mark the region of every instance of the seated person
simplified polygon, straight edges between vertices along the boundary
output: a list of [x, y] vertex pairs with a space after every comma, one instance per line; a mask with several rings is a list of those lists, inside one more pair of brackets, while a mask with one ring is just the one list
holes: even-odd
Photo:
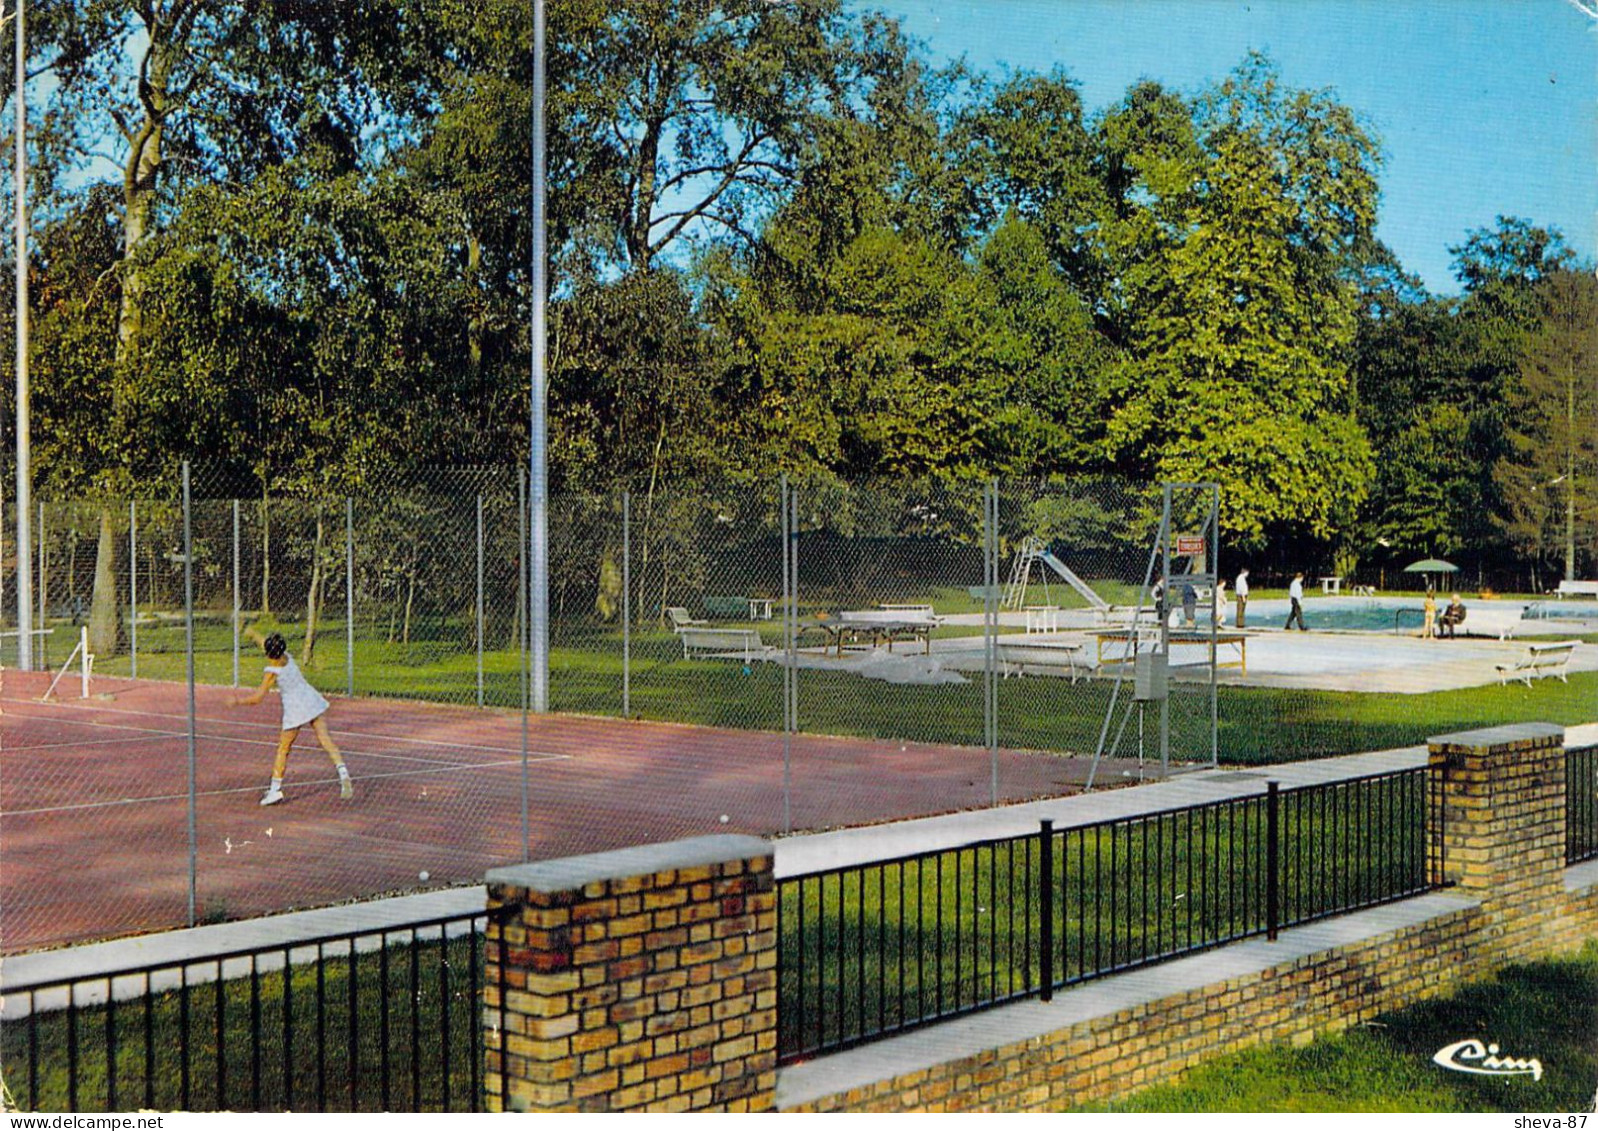
[[1459, 596], [1456, 592], [1452, 597], [1450, 604], [1444, 609], [1438, 622], [1441, 634], [1454, 639], [1456, 627], [1464, 621], [1467, 611]]

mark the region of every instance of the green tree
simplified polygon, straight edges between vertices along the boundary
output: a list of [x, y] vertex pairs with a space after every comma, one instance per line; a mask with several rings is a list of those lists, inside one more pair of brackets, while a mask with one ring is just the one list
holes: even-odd
[[1542, 319], [1527, 337], [1508, 401], [1508, 446], [1493, 470], [1505, 503], [1504, 528], [1513, 545], [1543, 560], [1561, 560], [1564, 579], [1576, 578], [1579, 560], [1590, 566], [1598, 549], [1598, 280], [1588, 271], [1553, 270], [1541, 278], [1537, 287]]
[[1258, 543], [1272, 527], [1327, 538], [1348, 521], [1367, 492], [1373, 470], [1368, 445], [1349, 408], [1349, 372], [1357, 294], [1347, 272], [1375, 220], [1377, 147], [1351, 113], [1326, 94], [1283, 90], [1270, 64], [1253, 56], [1195, 108], [1199, 179], [1186, 184], [1170, 177], [1172, 160], [1190, 167], [1194, 158], [1177, 143], [1174, 158], [1147, 163], [1165, 177], [1122, 190], [1130, 212], [1109, 236], [1120, 262], [1119, 285], [1126, 293], [1119, 335], [1129, 348], [1108, 384], [1106, 453], [1118, 469], [1135, 476], [1188, 481], [1216, 480], [1223, 485], [1223, 525], [1246, 542]]

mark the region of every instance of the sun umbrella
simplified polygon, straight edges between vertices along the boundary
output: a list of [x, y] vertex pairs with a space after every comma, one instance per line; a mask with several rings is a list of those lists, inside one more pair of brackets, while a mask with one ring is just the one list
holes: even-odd
[[1450, 573], [1458, 571], [1458, 567], [1448, 562], [1437, 559], [1425, 559], [1406, 567], [1403, 572], [1434, 573]]

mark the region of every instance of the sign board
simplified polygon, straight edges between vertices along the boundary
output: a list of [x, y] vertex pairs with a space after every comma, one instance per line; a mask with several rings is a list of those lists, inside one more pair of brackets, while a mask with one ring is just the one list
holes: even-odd
[[1206, 538], [1202, 535], [1177, 535], [1175, 551], [1178, 556], [1196, 556], [1204, 554], [1206, 549]]

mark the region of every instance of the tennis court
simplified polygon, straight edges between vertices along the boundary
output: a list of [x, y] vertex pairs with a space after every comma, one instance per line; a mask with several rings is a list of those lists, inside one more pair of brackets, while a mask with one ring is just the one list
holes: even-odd
[[[766, 835], [856, 825], [988, 805], [994, 764], [982, 748], [795, 734], [786, 757], [783, 734], [561, 715], [529, 716], [511, 712], [370, 698], [334, 701], [329, 725], [356, 779], [355, 799], [341, 802], [332, 765], [304, 732], [290, 760], [284, 805], [259, 807], [277, 738], [276, 697], [254, 708], [230, 708], [231, 688], [197, 689], [193, 822], [194, 908], [199, 921], [223, 920], [441, 885], [479, 882], [485, 869], [521, 859], [525, 766], [528, 858], [541, 859], [720, 831]], [[96, 677], [87, 700], [64, 684], [58, 701], [40, 702], [48, 675], [6, 671], [0, 687], [0, 947], [6, 953], [186, 924], [191, 904], [187, 689], [181, 684]], [[1088, 761], [1003, 751], [997, 757], [1001, 802], [1072, 792], [1087, 775]]]

